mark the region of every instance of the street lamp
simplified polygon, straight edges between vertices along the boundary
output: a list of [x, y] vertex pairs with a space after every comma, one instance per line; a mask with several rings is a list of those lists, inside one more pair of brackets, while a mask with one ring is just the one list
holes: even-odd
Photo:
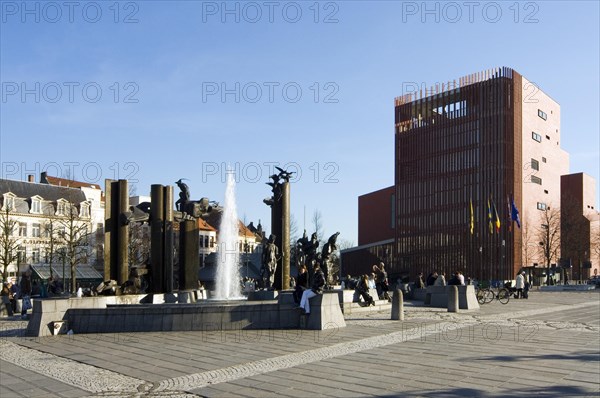
[[550, 248], [549, 241], [550, 237], [549, 226], [548, 224], [541, 224], [542, 228], [546, 229], [546, 233], [545, 242], [539, 242], [542, 247], [544, 247], [545, 256], [547, 264], [547, 279], [546, 283], [549, 287], [550, 283]]

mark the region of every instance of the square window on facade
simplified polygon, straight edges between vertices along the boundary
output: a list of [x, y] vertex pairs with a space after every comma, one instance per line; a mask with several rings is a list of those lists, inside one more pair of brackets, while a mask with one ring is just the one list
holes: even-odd
[[27, 224], [25, 223], [19, 223], [18, 232], [18, 236], [23, 237], [27, 237]]
[[541, 135], [538, 134], [534, 132], [532, 132], [532, 137], [535, 141], [540, 142], [542, 141], [542, 139]]
[[547, 120], [547, 114], [541, 110], [539, 108], [538, 111], [538, 116], [544, 120]]
[[547, 162], [547, 159], [544, 157], [542, 157], [542, 162], [545, 163]]
[[535, 176], [531, 176], [531, 182], [534, 183], [541, 185], [542, 183], [542, 179], [540, 178]]
[[531, 159], [531, 168], [534, 170], [539, 170], [539, 162], [536, 160], [535, 159]]
[[41, 213], [41, 201], [39, 200], [33, 200], [32, 202], [31, 211], [32, 213], [36, 213], [37, 214]]
[[545, 203], [539, 202], [537, 204], [537, 209], [540, 210], [546, 210], [546, 206], [547, 207]]

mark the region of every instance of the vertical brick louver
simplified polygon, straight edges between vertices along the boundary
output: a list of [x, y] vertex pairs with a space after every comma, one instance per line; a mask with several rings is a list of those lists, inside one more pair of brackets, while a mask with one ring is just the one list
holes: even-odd
[[[395, 179], [396, 219], [393, 273], [407, 273], [412, 277], [419, 272], [428, 273], [435, 269], [450, 273], [458, 270], [477, 279], [512, 279], [516, 270], [520, 267], [520, 247], [514, 250], [520, 240], [520, 231], [508, 228], [507, 198], [512, 194], [518, 208], [521, 208], [522, 155], [521, 142], [521, 76], [510, 68], [502, 67], [471, 75], [416, 95], [410, 94], [395, 99]], [[499, 232], [489, 233], [488, 216], [488, 198], [494, 202], [502, 225]], [[473, 203], [474, 219], [474, 233], [470, 234], [470, 199]]]

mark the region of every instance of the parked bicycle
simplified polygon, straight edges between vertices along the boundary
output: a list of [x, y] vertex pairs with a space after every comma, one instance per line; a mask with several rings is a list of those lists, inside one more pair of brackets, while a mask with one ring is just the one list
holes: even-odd
[[489, 303], [496, 299], [502, 304], [507, 304], [510, 299], [510, 291], [505, 288], [500, 288], [496, 290], [490, 287], [486, 287], [484, 288], [480, 288], [476, 290], [476, 296], [478, 301], [481, 305]]

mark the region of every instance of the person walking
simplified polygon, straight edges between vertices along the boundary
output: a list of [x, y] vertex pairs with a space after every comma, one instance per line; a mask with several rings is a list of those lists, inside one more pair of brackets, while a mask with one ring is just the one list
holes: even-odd
[[526, 271], [522, 271], [517, 275], [515, 289], [516, 287], [516, 292], [514, 296], [515, 299], [524, 298], [523, 294], [523, 290], [525, 286], [524, 276]]

